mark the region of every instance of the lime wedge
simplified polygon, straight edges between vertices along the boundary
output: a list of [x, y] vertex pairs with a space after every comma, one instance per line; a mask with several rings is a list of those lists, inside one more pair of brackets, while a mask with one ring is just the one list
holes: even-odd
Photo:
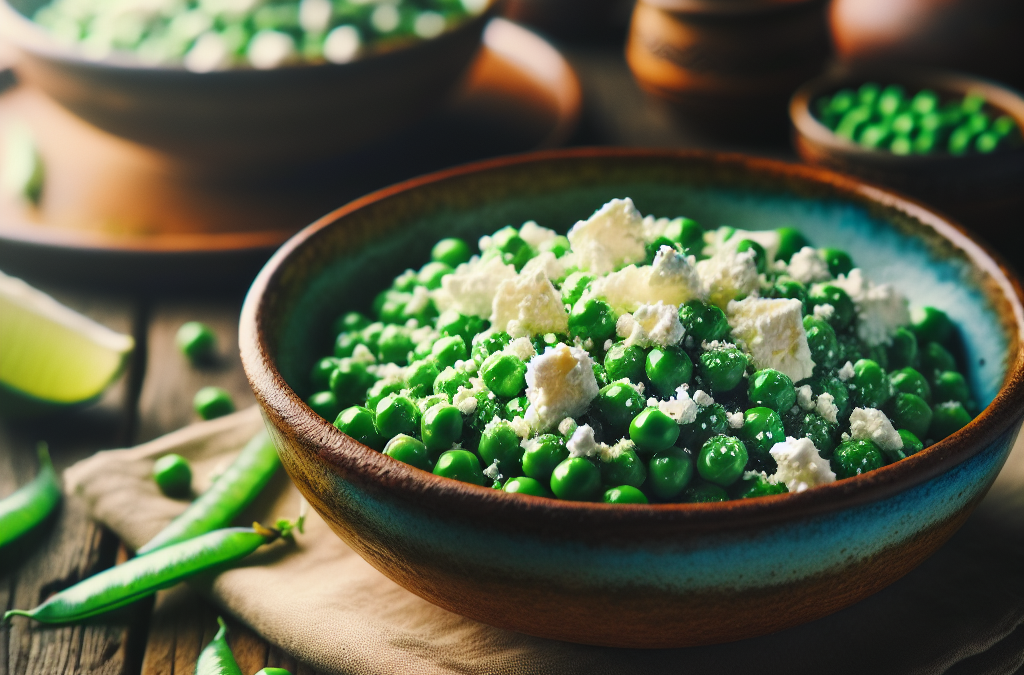
[[74, 405], [95, 399], [120, 375], [134, 346], [133, 338], [109, 329], [59, 303], [51, 297], [20, 280], [0, 273], [0, 415], [20, 414], [32, 408]]

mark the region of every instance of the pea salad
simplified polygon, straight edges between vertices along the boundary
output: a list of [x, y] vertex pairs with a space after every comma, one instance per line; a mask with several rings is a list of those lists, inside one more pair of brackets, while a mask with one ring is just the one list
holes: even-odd
[[321, 358], [312, 369], [310, 407], [356, 441], [424, 471], [494, 489], [569, 500], [617, 503], [709, 502], [801, 491], [877, 469], [922, 450], [968, 424], [976, 407], [957, 361], [958, 330], [944, 312], [927, 306], [910, 311], [907, 300], [890, 285], [872, 283], [842, 249], [813, 247], [795, 228], [747, 232], [726, 226], [706, 232], [694, 219], [642, 217], [629, 198], [612, 200], [563, 236], [531, 222], [480, 238], [477, 254], [467, 241], [451, 238], [438, 241], [423, 268], [405, 271], [374, 299], [370, 316], [351, 310], [334, 322], [334, 354]]
[[85, 56], [99, 60], [118, 52], [132, 55], [140, 64], [156, 66], [181, 66], [196, 73], [236, 68], [269, 69], [299, 63], [347, 63], [363, 56], [400, 47], [418, 41], [435, 38], [485, 10], [491, 0], [53, 0], [36, 11], [33, 20], [46, 28], [57, 41], [77, 47]]

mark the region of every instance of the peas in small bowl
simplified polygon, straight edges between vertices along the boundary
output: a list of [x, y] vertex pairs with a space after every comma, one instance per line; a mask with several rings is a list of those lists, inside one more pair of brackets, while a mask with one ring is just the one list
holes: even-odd
[[[744, 157], [668, 151], [579, 149], [496, 160], [442, 172], [382, 191], [343, 207], [296, 235], [269, 261], [249, 292], [239, 324], [242, 362], [285, 466], [297, 486], [337, 534], [389, 578], [442, 607], [486, 623], [547, 638], [621, 647], [673, 647], [731, 641], [775, 631], [832, 613], [888, 585], [928, 557], [954, 532], [997, 475], [1024, 416], [1024, 307], [1015, 283], [984, 248], [941, 217], [901, 198], [821, 170]], [[332, 326], [357, 331], [378, 350], [396, 334], [347, 314], [381, 312], [393, 297], [379, 292], [394, 281], [413, 297], [413, 277], [395, 279], [430, 256], [429, 246], [447, 236], [470, 242], [492, 233], [513, 262], [520, 248], [502, 227], [532, 221], [561, 233], [613, 198], [630, 195], [642, 213], [690, 216], [710, 229], [726, 224], [749, 231], [793, 227], [821, 246], [842, 242], [843, 251], [879, 283], [892, 283], [916, 305], [941, 309], [960, 330], [964, 376], [935, 387], [955, 397], [967, 387], [980, 412], [966, 426], [928, 447], [884, 467], [853, 444], [840, 455], [854, 474], [859, 463], [874, 470], [800, 492], [779, 495], [755, 480], [733, 480], [743, 458], [737, 442], [699, 438], [704, 452], [687, 455], [662, 419], [650, 412], [637, 430], [648, 472], [649, 495], [634, 488], [644, 480], [632, 455], [598, 473], [580, 463], [564, 437], [580, 429], [558, 429], [526, 449], [511, 490], [498, 490], [466, 450], [447, 445], [458, 429], [440, 421], [446, 402], [418, 408], [400, 391], [368, 390], [365, 401], [384, 413], [391, 446], [376, 431], [371, 410], [355, 403], [343, 413], [348, 435], [313, 411], [303, 400], [314, 393], [309, 375], [331, 348]], [[488, 457], [507, 458], [516, 433], [511, 422], [524, 403], [511, 397], [502, 408], [477, 399], [462, 428], [479, 434]], [[430, 346], [434, 361], [483, 360], [509, 346], [500, 340], [465, 345], [460, 333], [471, 328], [445, 319], [450, 334]], [[666, 385], [684, 365], [664, 367], [619, 352], [607, 364]], [[788, 402], [767, 380], [754, 388], [763, 425], [770, 431], [775, 410]], [[906, 373], [898, 382], [908, 425], [921, 421], [913, 417], [922, 384]], [[455, 369], [435, 376], [439, 397], [462, 386]], [[603, 390], [611, 403], [644, 402], [612, 387]], [[707, 311], [701, 329], [711, 337], [726, 329]], [[725, 410], [704, 419], [705, 429], [732, 424]], [[863, 366], [847, 374], [868, 391], [872, 374]], [[492, 364], [500, 389], [519, 371]], [[713, 397], [748, 396], [748, 382], [725, 389]], [[947, 338], [938, 313], [920, 322]], [[697, 425], [677, 432], [690, 443], [702, 433]], [[449, 434], [433, 451], [414, 436], [437, 438]], [[925, 357], [940, 368], [949, 361], [935, 349]], [[357, 359], [349, 340], [334, 345], [353, 354], [330, 358]], [[745, 498], [722, 501], [739, 482]], [[408, 386], [416, 388], [429, 368], [417, 369]], [[845, 257], [830, 252], [829, 263], [844, 269]], [[402, 345], [415, 360], [427, 347]], [[572, 300], [577, 282], [562, 285]], [[587, 335], [604, 333], [590, 321]]]

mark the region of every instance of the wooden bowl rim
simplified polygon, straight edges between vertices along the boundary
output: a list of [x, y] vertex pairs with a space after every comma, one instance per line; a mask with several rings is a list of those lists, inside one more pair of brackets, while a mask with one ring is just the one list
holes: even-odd
[[643, 4], [674, 14], [686, 16], [703, 17], [743, 18], [788, 11], [812, 4], [825, 4], [820, 0], [639, 0], [638, 4]]
[[[557, 523], [567, 526], [587, 525], [586, 531], [596, 532], [601, 525], [640, 527], [672, 525], [687, 531], [716, 531], [803, 518], [877, 501], [923, 483], [975, 455], [995, 441], [1024, 415], [1024, 290], [1001, 258], [959, 226], [908, 198], [825, 169], [742, 155], [689, 150], [615, 148], [603, 147], [543, 151], [488, 160], [429, 174], [374, 192], [337, 209], [296, 234], [273, 255], [255, 279], [244, 302], [239, 325], [239, 342], [244, 371], [266, 416], [280, 420], [316, 447], [317, 460], [336, 475], [357, 479], [438, 512], [545, 530]], [[831, 190], [852, 202], [880, 206], [915, 220], [961, 251], [974, 267], [987, 276], [987, 296], [1001, 298], [1010, 308], [1011, 317], [1000, 311], [1004, 327], [1011, 338], [1006, 378], [995, 399], [966, 427], [915, 455], [872, 472], [802, 492], [707, 504], [681, 504], [617, 505], [541, 498], [509, 493], [437, 476], [404, 464], [353, 440], [318, 415], [286, 384], [269, 355], [266, 335], [264, 303], [281, 279], [291, 257], [300, 248], [314, 243], [320, 233], [356, 211], [426, 186], [458, 181], [460, 177], [550, 161], [615, 159], [689, 162], [725, 166], [755, 174], [766, 173], [777, 179], [797, 180]]]
[[793, 130], [807, 141], [826, 151], [856, 162], [867, 164], [891, 166], [893, 170], [904, 171], [921, 166], [936, 167], [944, 165], [951, 170], [979, 164], [989, 164], [1010, 158], [1024, 157], [1024, 147], [1009, 148], [987, 155], [978, 154], [952, 155], [948, 153], [924, 155], [897, 155], [885, 150], [864, 148], [855, 142], [838, 136], [814, 116], [811, 110], [812, 101], [824, 93], [869, 81], [896, 83], [911, 86], [963, 93], [974, 90], [981, 92], [989, 103], [1014, 118], [1019, 128], [1024, 129], [1024, 96], [1012, 89], [996, 82], [960, 72], [908, 67], [890, 68], [879, 66], [867, 66], [840, 70], [817, 77], [803, 84], [794, 92], [789, 105], [789, 114]]

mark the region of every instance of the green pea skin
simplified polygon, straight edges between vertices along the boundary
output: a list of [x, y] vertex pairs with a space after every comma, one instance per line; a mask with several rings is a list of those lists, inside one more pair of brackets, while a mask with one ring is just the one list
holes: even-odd
[[610, 488], [604, 492], [602, 499], [605, 503], [616, 504], [645, 504], [649, 503], [647, 497], [638, 488], [628, 485], [623, 485], [618, 487]]
[[733, 432], [742, 441], [755, 468], [774, 474], [777, 467], [776, 461], [769, 453], [774, 444], [785, 441], [785, 434], [781, 420], [776, 411], [766, 407], [754, 407], [744, 411], [744, 425]]
[[935, 441], [939, 441], [951, 435], [965, 426], [971, 421], [971, 416], [960, 402], [950, 401], [937, 404], [933, 408], [933, 415], [927, 436]]
[[424, 443], [410, 436], [400, 433], [388, 441], [382, 453], [392, 458], [425, 471], [431, 471], [433, 464], [430, 453]]
[[667, 449], [675, 443], [681, 433], [679, 427], [673, 419], [656, 407], [649, 407], [642, 411], [629, 423], [629, 436], [638, 449], [644, 452], [651, 453]]
[[788, 263], [794, 254], [806, 246], [812, 245], [801, 232], [795, 228], [791, 227], [783, 227], [776, 230], [779, 237], [779, 245], [775, 256], [777, 260], [782, 260]]
[[357, 345], [364, 344], [363, 339], [360, 333], [342, 333], [337, 336], [334, 347], [334, 352], [335, 360], [345, 357], [351, 357]]
[[365, 398], [368, 387], [373, 384], [375, 378], [368, 371], [365, 363], [348, 358], [343, 358], [338, 360], [337, 366], [329, 378], [329, 387], [341, 405], [348, 405], [359, 402]]
[[366, 316], [356, 311], [350, 311], [341, 315], [333, 324], [334, 334], [339, 334], [343, 332], [357, 332], [362, 330], [372, 323]]
[[725, 489], [718, 485], [701, 480], [695, 477], [681, 495], [681, 501], [687, 503], [706, 503], [723, 502], [728, 500], [729, 496]]
[[878, 469], [886, 464], [884, 456], [878, 447], [870, 440], [850, 440], [841, 443], [835, 452], [831, 460], [831, 467], [838, 479], [844, 479]]
[[699, 408], [694, 422], [680, 427], [681, 431], [679, 445], [691, 448], [699, 448], [712, 436], [725, 433], [729, 426], [725, 408], [716, 403], [709, 406]]
[[667, 398], [674, 395], [679, 386], [690, 381], [693, 370], [693, 365], [689, 356], [683, 350], [673, 347], [653, 348], [648, 352], [645, 362], [645, 374], [657, 393], [662, 397]]
[[628, 485], [638, 488], [643, 485], [647, 477], [647, 469], [644, 462], [639, 457], [635, 451], [628, 448], [616, 456], [607, 460], [601, 460], [600, 465], [602, 483], [606, 485]]
[[471, 341], [472, 349], [472, 358], [479, 363], [482, 363], [488, 356], [505, 348], [511, 341], [511, 337], [505, 332], [486, 332], [477, 334]]
[[804, 313], [808, 313], [807, 296], [807, 288], [803, 283], [790, 279], [784, 279], [777, 280], [768, 292], [768, 296], [772, 298], [778, 298], [797, 299], [802, 303]]
[[439, 374], [436, 364], [429, 360], [421, 360], [410, 365], [405, 374], [405, 383], [411, 395], [418, 398], [426, 396], [433, 392], [433, 384]]
[[699, 356], [699, 369], [702, 378], [714, 394], [724, 393], [735, 389], [742, 381], [748, 363], [746, 355], [737, 348], [728, 347], [705, 352]]
[[489, 480], [484, 476], [478, 458], [471, 452], [464, 450], [456, 449], [442, 452], [431, 472], [437, 475], [481, 486], [490, 484]]
[[833, 403], [838, 408], [837, 418], [841, 420], [847, 417], [851, 409], [850, 396], [850, 392], [847, 386], [843, 381], [836, 377], [828, 376], [815, 378], [808, 381], [812, 389], [813, 394], [817, 397], [824, 393], [830, 394], [833, 398]]
[[957, 401], [967, 407], [971, 404], [969, 388], [965, 378], [961, 373], [954, 371], [945, 371], [939, 373], [935, 378], [932, 389], [935, 400], [942, 401]]
[[913, 331], [920, 342], [932, 342], [945, 343], [952, 337], [955, 331], [955, 326], [946, 313], [934, 307], [926, 306], [911, 310], [911, 325]]
[[544, 434], [528, 441], [525, 446], [522, 461], [523, 472], [529, 477], [546, 484], [550, 482], [552, 473], [557, 465], [569, 457], [565, 440], [559, 436], [552, 434]]
[[193, 408], [202, 420], [209, 420], [235, 412], [235, 406], [230, 395], [224, 388], [209, 386], [200, 389], [193, 398]]
[[664, 234], [670, 240], [681, 245], [687, 255], [701, 255], [703, 248], [703, 241], [704, 229], [698, 222], [688, 218], [676, 218], [669, 222]]
[[891, 383], [896, 392], [908, 393], [917, 395], [927, 402], [932, 400], [930, 386], [924, 376], [913, 368], [907, 367], [890, 373], [889, 378]]
[[502, 489], [506, 492], [520, 494], [524, 494], [538, 497], [553, 498], [554, 496], [548, 488], [538, 480], [525, 476], [513, 477], [506, 482]]
[[601, 420], [610, 431], [620, 436], [628, 432], [629, 424], [645, 406], [644, 398], [633, 386], [626, 382], [614, 382], [601, 389], [597, 398], [592, 404], [592, 413]]
[[443, 263], [452, 268], [454, 268], [463, 263], [468, 262], [471, 257], [472, 253], [470, 248], [464, 240], [457, 238], [445, 238], [437, 242], [431, 250], [431, 260]]
[[374, 355], [378, 355], [378, 348], [380, 337], [386, 325], [381, 322], [375, 322], [368, 325], [360, 331], [360, 337], [363, 343]]
[[899, 327], [893, 335], [892, 341], [887, 350], [889, 370], [895, 370], [912, 367], [918, 363], [918, 343], [915, 334], [906, 327]]
[[583, 272], [574, 272], [567, 276], [561, 287], [561, 294], [563, 302], [568, 305], [574, 307], [579, 301], [589, 285], [595, 279], [594, 275]]
[[396, 325], [389, 325], [382, 330], [378, 345], [378, 352], [381, 361], [394, 363], [403, 366], [408, 363], [408, 354], [414, 350], [414, 345], [405, 327]]
[[847, 275], [854, 268], [854, 263], [848, 253], [839, 249], [827, 247], [820, 249], [820, 253], [828, 266], [830, 274], [834, 277], [842, 275]]
[[616, 317], [611, 307], [605, 302], [596, 298], [588, 298], [576, 302], [569, 315], [568, 321], [570, 337], [583, 339], [591, 339], [595, 344], [599, 344], [615, 335]]
[[698, 473], [704, 480], [724, 487], [733, 484], [743, 473], [749, 459], [747, 451], [742, 441], [733, 437], [722, 435], [711, 437], [702, 447], [696, 462]]
[[628, 379], [634, 383], [642, 382], [646, 373], [645, 368], [646, 359], [642, 350], [635, 346], [626, 346], [622, 343], [617, 343], [610, 348], [605, 356], [604, 367], [608, 377], [612, 382], [623, 379]]
[[914, 394], [901, 392], [895, 395], [886, 407], [886, 412], [893, 421], [896, 428], [906, 429], [921, 438], [927, 434], [933, 415], [932, 409], [924, 399]]
[[458, 408], [447, 403], [443, 403], [429, 407], [423, 414], [420, 421], [421, 437], [428, 451], [435, 452], [451, 448], [455, 443], [461, 439], [463, 428], [463, 420], [462, 415]]
[[579, 457], [570, 457], [559, 463], [551, 474], [550, 485], [552, 491], [559, 499], [575, 501], [591, 501], [601, 494], [601, 472], [592, 462], [585, 458]]
[[371, 410], [375, 410], [378, 403], [386, 397], [400, 392], [404, 384], [400, 381], [393, 381], [379, 380], [372, 385], [366, 393], [366, 407]]
[[[316, 362], [311, 370], [310, 379], [313, 388], [318, 391], [322, 391], [328, 389], [331, 375], [337, 367], [339, 359], [335, 357], [324, 357]], [[350, 357], [350, 354], [345, 355]]]
[[510, 420], [516, 417], [521, 417], [525, 418], [529, 405], [529, 399], [525, 396], [521, 396], [512, 399], [506, 404], [504, 418]]
[[754, 406], [770, 408], [778, 412], [783, 412], [790, 409], [796, 403], [796, 393], [791, 379], [781, 372], [771, 369], [764, 369], [754, 373], [749, 379], [748, 390], [748, 398]]
[[843, 289], [828, 283], [812, 285], [808, 294], [808, 303], [812, 311], [815, 306], [828, 304], [833, 307], [833, 311], [828, 321], [837, 333], [849, 327], [856, 316], [856, 310], [853, 301]]
[[182, 325], [176, 333], [175, 342], [180, 351], [193, 363], [198, 363], [210, 360], [216, 354], [216, 335], [210, 327], [203, 323], [195, 321], [190, 321]]
[[504, 398], [510, 398], [519, 395], [526, 387], [525, 375], [527, 368], [526, 363], [514, 355], [502, 353], [495, 353], [488, 357], [480, 367], [480, 375], [485, 384], [493, 393]]
[[333, 423], [335, 427], [358, 442], [377, 450], [382, 450], [385, 443], [374, 423], [374, 414], [367, 408], [359, 406], [352, 406], [342, 411]]
[[467, 359], [468, 355], [465, 342], [461, 336], [447, 336], [439, 339], [435, 342], [431, 350], [431, 357], [437, 365], [439, 370], [443, 370], [448, 367], [454, 366], [457, 361]]
[[481, 435], [478, 449], [478, 453], [485, 464], [489, 465], [497, 461], [499, 472], [506, 476], [517, 476], [523, 473], [522, 467], [524, 451], [521, 445], [521, 440], [509, 422], [501, 420], [487, 425]]
[[860, 359], [854, 365], [854, 376], [851, 381], [854, 401], [857, 407], [872, 408], [881, 408], [893, 396], [893, 388], [884, 370], [875, 361], [868, 359]]
[[956, 371], [956, 365], [954, 357], [943, 346], [936, 342], [928, 342], [921, 351], [920, 360], [920, 372], [928, 379], [934, 381], [938, 374], [945, 371]]
[[646, 258], [645, 259], [645, 264], [652, 265], [656, 257], [661, 248], [666, 246], [675, 250], [675, 242], [664, 236], [662, 236], [651, 242], [645, 245]]
[[729, 491], [732, 497], [736, 499], [744, 499], [788, 493], [788, 489], [784, 483], [771, 483], [763, 476], [759, 474], [745, 474], [737, 482], [732, 485]]
[[173, 453], [160, 457], [153, 465], [153, 478], [162, 493], [171, 497], [187, 497], [191, 491], [192, 472], [188, 461], [180, 455]]
[[691, 336], [698, 342], [710, 342], [724, 339], [728, 336], [730, 328], [724, 311], [715, 305], [706, 304], [698, 300], [692, 300], [683, 304], [679, 311], [679, 319], [687, 334]]
[[839, 347], [834, 329], [827, 322], [812, 316], [804, 316], [803, 322], [811, 355], [816, 367], [824, 369], [832, 369], [838, 364], [839, 356]]
[[459, 336], [463, 338], [465, 344], [471, 344], [474, 337], [483, 330], [484, 322], [480, 317], [463, 315], [454, 310], [447, 310], [438, 317], [435, 324], [436, 330], [443, 336]]
[[898, 432], [903, 442], [903, 450], [907, 457], [923, 450], [924, 445], [920, 439], [914, 434], [908, 430], [904, 429], [899, 429]]
[[737, 252], [742, 253], [750, 250], [754, 250], [754, 258], [756, 267], [759, 274], [765, 273], [767, 266], [767, 254], [763, 246], [753, 240], [747, 239], [739, 241], [736, 247]]
[[683, 491], [690, 482], [694, 473], [693, 460], [688, 452], [679, 448], [671, 448], [653, 454], [649, 461], [646, 487], [655, 497], [666, 501], [674, 499]]
[[469, 388], [469, 376], [464, 372], [448, 367], [438, 374], [433, 383], [432, 387], [435, 394], [443, 394], [447, 396], [450, 402], [460, 388]]
[[441, 287], [443, 277], [451, 273], [455, 270], [450, 266], [442, 262], [433, 261], [426, 264], [422, 267], [417, 275], [417, 281], [426, 288], [433, 290]]
[[390, 438], [398, 434], [415, 435], [420, 429], [420, 422], [421, 414], [415, 403], [406, 396], [398, 395], [391, 395], [384, 398], [378, 403], [374, 412], [374, 423], [378, 433], [382, 438]]
[[213, 639], [200, 653], [195, 668], [195, 675], [242, 675], [242, 672], [233, 656], [227, 641], [227, 627], [222, 617], [217, 617], [219, 628]]

